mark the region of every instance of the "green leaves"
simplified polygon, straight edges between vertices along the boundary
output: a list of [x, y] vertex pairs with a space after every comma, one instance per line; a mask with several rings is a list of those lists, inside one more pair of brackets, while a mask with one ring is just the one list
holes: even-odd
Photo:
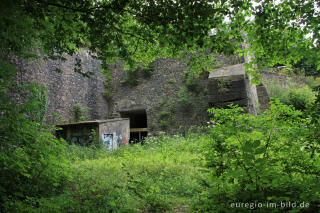
[[[200, 203], [198, 207], [204, 211], [209, 211], [213, 209], [230, 210], [230, 206], [225, 206], [223, 202], [231, 203], [236, 202], [280, 202], [284, 199], [292, 201], [303, 202], [305, 198], [310, 200], [312, 208], [317, 209], [316, 204], [320, 194], [315, 195], [317, 186], [316, 174], [318, 174], [320, 170], [319, 158], [313, 159], [313, 155], [320, 156], [311, 150], [301, 149], [305, 146], [305, 142], [310, 136], [308, 130], [309, 120], [303, 118], [301, 112], [295, 110], [291, 107], [280, 103], [279, 100], [275, 100], [271, 105], [270, 109], [261, 114], [256, 117], [241, 113], [238, 107], [230, 106], [230, 109], [208, 109], [213, 117], [211, 122], [216, 124], [210, 131], [212, 141], [208, 141], [207, 149], [211, 151], [206, 153], [207, 165], [211, 170], [212, 180], [208, 187], [210, 191]], [[307, 143], [316, 144], [312, 140]], [[311, 181], [306, 183], [301, 179]]]
[[56, 129], [43, 123], [43, 119], [46, 111], [47, 100], [46, 87], [29, 84], [17, 85], [13, 79], [17, 70], [6, 62], [0, 61], [0, 88], [5, 88], [0, 90], [0, 168], [0, 181], [1, 183], [0, 196], [3, 201], [0, 206], [1, 211], [16, 211], [22, 204], [18, 201], [41, 196], [47, 196], [60, 190], [67, 175], [68, 171], [68, 164], [65, 160], [64, 152], [65, 142], [54, 138], [52, 134]]
[[[0, 52], [4, 55], [14, 54], [23, 57], [34, 57], [33, 49], [38, 48], [47, 56], [58, 59], [64, 52], [71, 55], [83, 48], [87, 49], [100, 60], [111, 62], [122, 60], [130, 62], [147, 64], [159, 57], [169, 57], [176, 58], [200, 51], [209, 51], [214, 54], [219, 53], [230, 55], [238, 52], [243, 53], [243, 43], [250, 44], [249, 53], [255, 55], [252, 62], [261, 70], [263, 66], [272, 66], [277, 64], [292, 65], [301, 59], [305, 59], [316, 64], [320, 64], [319, 49], [316, 43], [320, 36], [318, 32], [318, 14], [316, 4], [309, 0], [294, 3], [288, 0], [280, 2], [260, 1], [254, 5], [252, 1], [192, 1], [188, 2], [178, 1], [112, 1], [51, 1], [43, 0], [33, 1], [29, 0], [25, 1], [19, 0], [14, 2], [6, 0], [1, 11], [1, 39]], [[212, 69], [212, 57], [201, 58], [189, 63], [191, 69], [197, 72]], [[253, 69], [251, 75], [256, 76], [257, 70]], [[214, 34], [208, 35], [213, 30]]]

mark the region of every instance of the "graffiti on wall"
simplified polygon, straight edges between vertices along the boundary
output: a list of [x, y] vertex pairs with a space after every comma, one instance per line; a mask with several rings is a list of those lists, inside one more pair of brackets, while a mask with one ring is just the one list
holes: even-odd
[[103, 133], [101, 137], [102, 137], [102, 145], [110, 150], [113, 150], [117, 148], [121, 144], [127, 145], [128, 143], [128, 139], [126, 137], [122, 137], [122, 135], [115, 132], [111, 133], [113, 134], [107, 133]]
[[102, 137], [102, 144], [103, 146], [108, 148], [108, 149], [112, 150], [113, 140], [114, 142], [113, 138], [113, 134], [103, 134]]

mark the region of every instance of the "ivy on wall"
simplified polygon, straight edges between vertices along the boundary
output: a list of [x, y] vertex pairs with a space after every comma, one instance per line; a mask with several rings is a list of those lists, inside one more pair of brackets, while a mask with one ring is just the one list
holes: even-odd
[[112, 99], [112, 94], [111, 81], [112, 77], [111, 75], [108, 67], [104, 67], [103, 66], [102, 71], [103, 69], [102, 74], [104, 78], [104, 83], [103, 81], [104, 86], [103, 95], [106, 100], [109, 101]]
[[145, 78], [149, 78], [151, 77], [153, 72], [154, 72], [155, 66], [155, 62], [151, 62], [147, 64], [138, 63], [140, 64], [132, 63], [125, 63], [124, 69], [126, 74], [126, 78], [120, 82], [124, 85], [128, 85], [133, 87], [138, 85], [139, 83], [139, 79], [138, 81], [139, 75], [140, 72]]

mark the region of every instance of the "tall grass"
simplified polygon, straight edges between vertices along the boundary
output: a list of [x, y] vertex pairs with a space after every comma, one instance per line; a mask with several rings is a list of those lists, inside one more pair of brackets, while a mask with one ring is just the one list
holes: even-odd
[[307, 78], [306, 76], [306, 81], [309, 87], [313, 89], [320, 86], [320, 77], [308, 76]]
[[[101, 148], [85, 147], [70, 145], [67, 149], [67, 156], [72, 164], [71, 168], [72, 172], [63, 194], [48, 198], [43, 198], [37, 201], [39, 206], [36, 210], [41, 212], [154, 212], [192, 212], [191, 207], [198, 198], [203, 189], [203, 180], [207, 179], [206, 174], [203, 170], [205, 163], [202, 146], [209, 140], [208, 136], [198, 134], [188, 134], [184, 137], [180, 136], [169, 137], [164, 135], [157, 137], [148, 137], [144, 145], [137, 144], [131, 146], [123, 147], [111, 152]], [[30, 201], [29, 206], [34, 204]]]
[[[310, 86], [301, 84], [298, 84], [294, 82], [289, 81], [284, 85], [280, 84], [280, 82], [275, 79], [271, 79], [273, 81], [265, 82], [265, 86], [270, 97], [273, 98], [278, 98], [281, 102], [285, 104], [294, 106], [296, 110], [304, 110], [310, 106], [315, 100], [316, 98], [316, 94], [312, 89]], [[309, 80], [310, 84], [309, 85], [314, 85], [318, 82]]]

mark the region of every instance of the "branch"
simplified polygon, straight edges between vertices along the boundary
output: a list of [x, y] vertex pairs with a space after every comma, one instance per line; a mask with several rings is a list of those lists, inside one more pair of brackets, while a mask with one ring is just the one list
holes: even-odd
[[[62, 8], [76, 12], [80, 12], [88, 14], [93, 12], [94, 11], [98, 9], [116, 9], [110, 5], [102, 5], [86, 9], [75, 8], [71, 7], [56, 3], [52, 2], [48, 2], [43, 0], [33, 0], [41, 4], [45, 4], [48, 6], [52, 6]], [[134, 16], [137, 16], [141, 18], [145, 18], [144, 17], [134, 12], [133, 11], [118, 7], [117, 9], [121, 10], [121, 11], [129, 13]]]
[[62, 8], [76, 12], [89, 13], [91, 13], [91, 9], [87, 10], [76, 8], [74, 8], [67, 6], [52, 2], [48, 2], [41, 0], [33, 0], [41, 4], [46, 4], [48, 6], [52, 6]]

